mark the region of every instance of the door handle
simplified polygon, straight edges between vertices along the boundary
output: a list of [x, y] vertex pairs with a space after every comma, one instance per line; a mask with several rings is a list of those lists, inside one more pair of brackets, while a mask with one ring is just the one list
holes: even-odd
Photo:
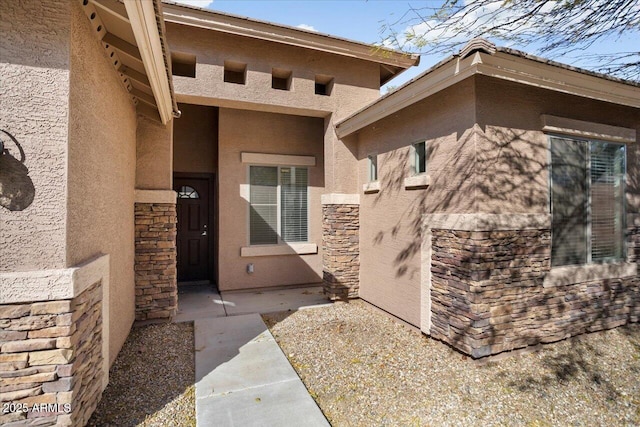
[[203, 236], [207, 236], [207, 231], [205, 231], [207, 230], [203, 231], [201, 235]]

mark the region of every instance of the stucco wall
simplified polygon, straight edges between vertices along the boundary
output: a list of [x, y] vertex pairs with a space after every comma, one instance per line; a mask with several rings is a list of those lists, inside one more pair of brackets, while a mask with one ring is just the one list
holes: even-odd
[[[360, 297], [390, 312], [412, 324], [420, 325], [420, 255], [422, 214], [436, 212], [473, 212], [473, 185], [475, 132], [473, 127], [475, 112], [473, 79], [467, 79], [459, 84], [371, 125], [359, 134], [358, 159], [360, 206]], [[431, 179], [431, 185], [427, 188], [409, 190], [404, 187], [404, 178], [411, 176], [410, 145], [421, 140], [427, 140], [427, 172]], [[381, 189], [379, 193], [363, 194], [362, 185], [368, 181], [368, 154], [378, 153], [378, 173]]]
[[[323, 124], [322, 119], [220, 108], [219, 120], [218, 200], [219, 204], [219, 290], [226, 290], [322, 282], [321, 248], [322, 232], [320, 195], [324, 193]], [[248, 246], [248, 221], [249, 209], [247, 201], [241, 197], [241, 184], [248, 184], [248, 165], [241, 163], [241, 152], [249, 152], [296, 155], [313, 155], [316, 159], [316, 167], [309, 167], [309, 241], [318, 245], [318, 254], [308, 255], [289, 255], [250, 257], [240, 257], [241, 247]], [[247, 274], [246, 265], [253, 262], [255, 273]]]
[[[239, 107], [294, 114], [314, 115], [320, 117], [335, 111], [340, 119], [379, 96], [379, 65], [375, 63], [312, 50], [171, 23], [167, 23], [167, 37], [171, 50], [196, 56], [196, 78], [174, 76], [175, 89], [180, 101], [199, 104], [206, 103], [206, 99], [215, 100], [215, 105], [239, 108]], [[223, 82], [224, 61], [230, 60], [247, 64], [246, 85]], [[291, 91], [271, 89], [272, 68], [279, 68], [292, 71]], [[316, 95], [314, 91], [315, 75], [335, 76], [335, 82], [331, 96]]]
[[[348, 115], [379, 97], [379, 64], [357, 59], [312, 50], [176, 24], [167, 23], [167, 36], [171, 50], [196, 56], [196, 78], [174, 76], [174, 85], [179, 101], [198, 104], [325, 118], [325, 158], [332, 159], [325, 171], [325, 184], [327, 192], [356, 193], [356, 158], [352, 147], [346, 146], [336, 138], [332, 123]], [[224, 63], [225, 59], [247, 64], [246, 85], [225, 83], [223, 79]], [[272, 68], [278, 68], [292, 71], [291, 91], [271, 89]], [[333, 90], [330, 96], [316, 95], [314, 89], [316, 75], [334, 76]]]
[[215, 173], [217, 169], [218, 119], [218, 112], [217, 108], [187, 104], [180, 104], [179, 108], [182, 113], [181, 117], [174, 122], [174, 158], [173, 171], [180, 172]]
[[[476, 79], [477, 105], [477, 120], [483, 132], [478, 135], [478, 190], [477, 195], [478, 211], [498, 213], [548, 213], [548, 138], [542, 131], [541, 115], [545, 114], [577, 120], [635, 129], [640, 137], [640, 110], [556, 92], [526, 86], [478, 75]], [[627, 209], [629, 213], [640, 212], [640, 143], [627, 144]]]
[[103, 253], [110, 255], [110, 325], [109, 329], [110, 357], [115, 358], [128, 333], [134, 318], [134, 278], [133, 274], [134, 246], [134, 197], [136, 154], [136, 118], [135, 107], [119, 80], [114, 68], [108, 61], [100, 44], [93, 34], [88, 20], [77, 3], [72, 2], [71, 55], [68, 175], [67, 266], [72, 266]]
[[[547, 137], [542, 131], [541, 115], [545, 114], [640, 130], [640, 114], [638, 110], [480, 76], [476, 76], [373, 124], [358, 134], [359, 185], [367, 181], [367, 154], [377, 153], [381, 192], [372, 194], [361, 194], [360, 221], [361, 230], [360, 251], [360, 296], [386, 310], [415, 325], [419, 325], [420, 275], [420, 219], [424, 213], [548, 213], [548, 166]], [[427, 171], [432, 181], [428, 189], [405, 190], [402, 179], [410, 174], [410, 143], [425, 139], [428, 152]], [[627, 145], [627, 213], [640, 212], [640, 143]]]
[[66, 182], [69, 79], [70, 2], [57, 0], [48, 2], [30, 1], [3, 1], [0, 12], [0, 128], [16, 138], [19, 148], [4, 132], [0, 134], [8, 152], [0, 156], [0, 247], [0, 271], [23, 271], [65, 267]]
[[175, 122], [173, 120], [166, 125], [142, 115], [138, 115], [138, 120], [136, 136], [136, 188], [140, 189], [155, 190], [164, 190], [171, 189], [173, 185], [172, 165], [173, 163], [173, 127]]

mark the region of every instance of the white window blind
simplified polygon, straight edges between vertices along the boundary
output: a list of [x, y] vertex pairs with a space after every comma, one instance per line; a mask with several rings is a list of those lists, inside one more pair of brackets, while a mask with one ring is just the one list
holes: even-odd
[[307, 241], [308, 230], [307, 195], [307, 168], [281, 167], [280, 170], [281, 194], [281, 220], [282, 240], [286, 242], [300, 242]]
[[278, 176], [276, 167], [250, 166], [250, 244], [277, 244], [278, 240], [277, 229], [277, 221], [278, 203], [277, 192]]
[[551, 137], [552, 223], [552, 266], [583, 264], [586, 263], [622, 259], [624, 246], [624, 201], [625, 145], [594, 141], [585, 141], [559, 137]]
[[308, 242], [308, 169], [299, 167], [284, 167], [250, 166], [250, 245], [271, 244], [277, 244], [281, 242]]
[[591, 253], [593, 261], [602, 261], [619, 259], [623, 258], [624, 226], [624, 153], [625, 146], [594, 141], [591, 144], [590, 180], [591, 186]]
[[583, 264], [587, 262], [587, 242], [586, 238], [587, 208], [587, 144], [580, 141], [568, 141], [558, 138], [551, 138], [552, 174], [552, 228], [553, 232], [552, 241], [552, 265], [562, 265]]

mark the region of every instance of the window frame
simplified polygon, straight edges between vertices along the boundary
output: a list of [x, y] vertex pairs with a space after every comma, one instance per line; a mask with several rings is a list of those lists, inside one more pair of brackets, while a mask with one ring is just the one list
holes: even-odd
[[[413, 176], [423, 175], [428, 173], [427, 164], [427, 144], [426, 140], [421, 140], [412, 143], [410, 147], [411, 163], [411, 171]], [[418, 166], [418, 151], [416, 146], [421, 144], [425, 145], [424, 146], [424, 154], [423, 158], [424, 166], [424, 171], [420, 172]]]
[[[628, 243], [626, 238], [627, 214], [627, 202], [626, 198], [627, 190], [627, 144], [622, 142], [592, 138], [582, 137], [571, 135], [545, 132], [547, 139], [548, 181], [548, 205], [551, 218], [551, 251], [553, 251], [553, 237], [554, 233], [553, 226], [553, 171], [552, 146], [552, 138], [564, 139], [570, 141], [583, 142], [589, 145], [586, 151], [586, 186], [587, 190], [586, 205], [586, 216], [584, 228], [586, 243], [586, 262], [579, 264], [569, 264], [553, 265], [553, 252], [550, 253], [550, 261], [552, 269], [581, 266], [624, 263], [627, 257], [626, 256]], [[621, 219], [622, 241], [621, 254], [621, 258], [610, 258], [593, 261], [592, 244], [592, 208], [591, 155], [591, 142], [597, 142], [624, 147], [623, 166], [623, 177], [621, 185], [622, 198], [621, 202], [622, 206]]]
[[[249, 197], [247, 201], [247, 217], [246, 222], [247, 235], [246, 239], [247, 247], [255, 247], [284, 246], [311, 243], [310, 238], [310, 176], [311, 168], [307, 165], [293, 165], [262, 163], [248, 163], [246, 166], [246, 180], [249, 193]], [[251, 192], [251, 167], [269, 167], [276, 168], [277, 177], [276, 196], [277, 205], [276, 218], [277, 229], [276, 230], [276, 243], [269, 243], [251, 244], [251, 209], [252, 205], [250, 196]], [[281, 178], [281, 168], [302, 169], [307, 169], [306, 197], [307, 201], [307, 231], [306, 240], [303, 241], [289, 242], [283, 240], [281, 227], [282, 223]]]
[[[371, 153], [367, 155], [367, 182], [370, 183], [378, 182], [379, 178], [379, 170], [378, 157], [378, 153]], [[375, 177], [374, 179], [373, 174], [375, 170]]]

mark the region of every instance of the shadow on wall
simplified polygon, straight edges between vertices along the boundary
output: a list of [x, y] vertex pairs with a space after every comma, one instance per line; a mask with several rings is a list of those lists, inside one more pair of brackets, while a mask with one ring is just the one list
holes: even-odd
[[[394, 257], [395, 277], [420, 277], [420, 267], [415, 267], [412, 258], [421, 255], [423, 216], [429, 213], [440, 213], [454, 211], [458, 213], [473, 212], [483, 205], [485, 212], [487, 207], [497, 213], [530, 212], [537, 207], [547, 205], [546, 187], [548, 168], [547, 162], [541, 162], [539, 152], [547, 150], [546, 141], [539, 141], [529, 131], [492, 127], [485, 129], [478, 126], [467, 131], [458, 130], [456, 136], [458, 148], [453, 155], [447, 155], [447, 149], [437, 140], [447, 136], [443, 135], [427, 138], [427, 165], [433, 164], [434, 159], [440, 157], [439, 163], [444, 165], [437, 170], [428, 170], [432, 184], [426, 189], [405, 189], [404, 180], [409, 174], [411, 160], [409, 150], [393, 150], [386, 153], [384, 162], [399, 166], [382, 169], [380, 179], [383, 190], [375, 195], [374, 207], [385, 198], [393, 198], [406, 190], [416, 194], [390, 228], [377, 231], [373, 238], [374, 246], [381, 246], [386, 238], [394, 239], [402, 230], [414, 237]], [[466, 199], [461, 187], [474, 188], [475, 200]], [[464, 152], [476, 155], [459, 155]], [[478, 144], [476, 139], [481, 139], [483, 144]], [[443, 163], [442, 156], [448, 156]], [[511, 210], [516, 205], [519, 210]]]
[[[5, 130], [0, 128], [0, 205], [10, 211], [22, 211], [31, 205], [35, 196], [35, 188], [33, 182], [29, 176], [29, 171], [24, 163], [26, 159], [24, 151], [19, 143], [14, 136]], [[19, 155], [19, 159], [17, 159], [9, 148], [9, 141], [13, 144]]]
[[[500, 231], [475, 238], [464, 232], [433, 235], [433, 247], [445, 252], [433, 257], [432, 280], [448, 284], [450, 293], [438, 297], [440, 307], [453, 307], [444, 314], [447, 342], [457, 349], [464, 349], [473, 342], [473, 350], [483, 349], [473, 357], [488, 356], [486, 345], [492, 353], [561, 340], [569, 336], [607, 329], [638, 320], [637, 278], [613, 279], [559, 287], [543, 287], [543, 281], [550, 266], [550, 230]], [[415, 237], [395, 257], [396, 277], [407, 274], [405, 260], [419, 255], [422, 238], [422, 215], [426, 212], [446, 212], [448, 207], [461, 206], [454, 189], [448, 187], [450, 181], [461, 182], [451, 175], [457, 173], [465, 180], [473, 180], [476, 210], [498, 213], [523, 213], [548, 211], [547, 181], [549, 172], [547, 139], [525, 130], [488, 126], [475, 128], [476, 148], [475, 156], [450, 158], [440, 176], [432, 176], [432, 186], [416, 197], [388, 233], [392, 236], [398, 227], [410, 227]], [[547, 361], [560, 379], [570, 378], [584, 371], [578, 352], [569, 358]], [[402, 192], [402, 168], [395, 168], [382, 177], [383, 187]], [[568, 218], [583, 217], [582, 204], [575, 203], [565, 212]], [[566, 154], [555, 166], [570, 169], [576, 167]], [[467, 321], [460, 321], [451, 314], [471, 313]], [[468, 285], [473, 282], [482, 284], [482, 290], [469, 290]], [[568, 236], [556, 233], [555, 240], [562, 243]], [[474, 140], [463, 136], [459, 143], [465, 145]], [[474, 247], [466, 247], [470, 240], [475, 240]], [[483, 244], [482, 239], [500, 243]], [[487, 308], [472, 308], [486, 303]], [[451, 237], [453, 244], [443, 241]], [[384, 233], [376, 240], [382, 242]], [[489, 230], [493, 224], [485, 224]], [[437, 144], [433, 148], [437, 154]]]

